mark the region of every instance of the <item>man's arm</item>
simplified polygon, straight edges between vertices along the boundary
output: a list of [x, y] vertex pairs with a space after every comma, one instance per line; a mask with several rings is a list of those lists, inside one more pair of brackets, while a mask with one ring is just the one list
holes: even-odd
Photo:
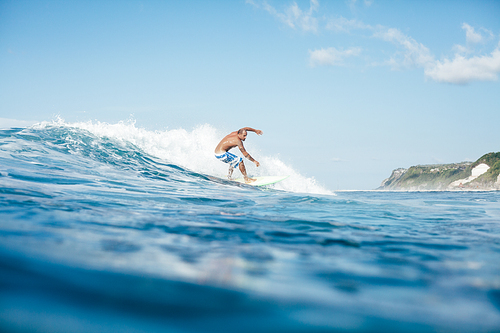
[[249, 127], [244, 127], [243, 129], [247, 130], [245, 131], [250, 131], [254, 132], [259, 135], [262, 135], [263, 133], [263, 131], [254, 129]]
[[239, 148], [241, 152], [246, 158], [252, 162], [254, 162], [257, 167], [261, 166], [260, 165], [260, 163], [251, 157], [249, 153], [247, 152], [242, 143], [240, 144], [242, 145], [238, 145]]

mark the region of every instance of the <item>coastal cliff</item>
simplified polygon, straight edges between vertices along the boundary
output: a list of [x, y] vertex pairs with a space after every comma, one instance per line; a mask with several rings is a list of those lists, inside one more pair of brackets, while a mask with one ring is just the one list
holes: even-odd
[[413, 166], [407, 169], [403, 168], [395, 169], [389, 178], [385, 179], [377, 190], [473, 190], [500, 190], [500, 152], [495, 153], [489, 153], [484, 155], [474, 162], [466, 162], [446, 164], [424, 165]]

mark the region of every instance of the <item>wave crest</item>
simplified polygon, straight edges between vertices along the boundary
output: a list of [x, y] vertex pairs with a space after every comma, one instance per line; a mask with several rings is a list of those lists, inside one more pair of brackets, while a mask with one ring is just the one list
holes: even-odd
[[[214, 149], [221, 138], [225, 135], [209, 124], [200, 125], [189, 131], [181, 128], [177, 129], [158, 131], [152, 131], [137, 127], [135, 120], [122, 121], [113, 124], [97, 121], [67, 123], [60, 118], [54, 121], [35, 124], [32, 128], [39, 129], [54, 127], [65, 127], [85, 130], [99, 137], [106, 137], [126, 143], [130, 143], [139, 148], [146, 153], [195, 172], [225, 178], [227, 174], [227, 166], [214, 158]], [[255, 168], [252, 163], [246, 163], [248, 173], [252, 176], [277, 175], [289, 175], [290, 177], [281, 183], [274, 185], [276, 189], [293, 192], [304, 193], [325, 194], [329, 195], [333, 193], [316, 183], [315, 179], [302, 176], [290, 166], [286, 165], [279, 158], [267, 156], [257, 156], [257, 160], [261, 161], [261, 167]], [[240, 171], [235, 171], [237, 175]]]

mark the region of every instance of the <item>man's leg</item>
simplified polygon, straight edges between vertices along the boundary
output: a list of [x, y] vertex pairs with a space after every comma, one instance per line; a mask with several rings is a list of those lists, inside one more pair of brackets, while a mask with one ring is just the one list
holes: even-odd
[[255, 179], [249, 178], [247, 175], [245, 166], [243, 161], [242, 160], [239, 164], [239, 167], [240, 171], [244, 177], [246, 183], [249, 183], [255, 181]]
[[231, 180], [231, 177], [234, 169], [230, 164], [229, 166], [228, 175], [228, 179]]

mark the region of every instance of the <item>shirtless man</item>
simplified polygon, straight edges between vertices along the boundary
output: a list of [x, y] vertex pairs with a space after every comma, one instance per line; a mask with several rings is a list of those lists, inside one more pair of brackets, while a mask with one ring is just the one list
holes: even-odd
[[242, 158], [228, 152], [231, 149], [237, 146], [245, 157], [251, 161], [254, 162], [257, 167], [260, 167], [260, 163], [252, 158], [248, 152], [244, 149], [243, 143], [247, 136], [247, 131], [252, 131], [259, 135], [263, 134], [262, 130], [258, 130], [248, 127], [244, 127], [225, 136], [217, 146], [215, 149], [215, 157], [223, 162], [228, 163], [229, 167], [228, 179], [231, 179], [232, 174], [235, 167], [239, 166], [240, 171], [244, 177], [246, 183], [249, 183], [255, 181], [255, 179], [249, 178], [247, 175], [245, 166], [243, 162]]

